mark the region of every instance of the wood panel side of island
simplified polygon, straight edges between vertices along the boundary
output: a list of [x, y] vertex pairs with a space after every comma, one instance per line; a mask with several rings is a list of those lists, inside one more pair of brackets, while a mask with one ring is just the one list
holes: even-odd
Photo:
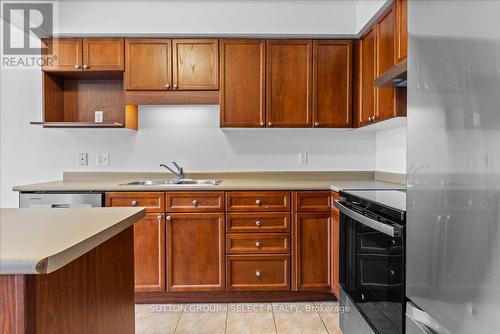
[[133, 227], [130, 227], [53, 273], [36, 275], [0, 275], [0, 312], [0, 333], [134, 333], [135, 329], [133, 240]]

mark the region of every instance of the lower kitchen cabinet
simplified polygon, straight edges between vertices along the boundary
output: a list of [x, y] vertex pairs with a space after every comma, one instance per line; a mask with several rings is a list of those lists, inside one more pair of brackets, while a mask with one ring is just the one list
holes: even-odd
[[271, 290], [275, 291], [286, 290], [290, 290], [290, 255], [227, 255], [227, 291], [267, 291]]
[[134, 226], [134, 259], [135, 281], [135, 291], [165, 291], [165, 223], [165, 218], [164, 214], [156, 213], [148, 213], [145, 218], [138, 222]]
[[331, 291], [330, 275], [331, 259], [331, 251], [332, 225], [331, 212], [319, 212], [317, 213], [297, 213], [295, 217], [294, 226], [295, 239], [294, 244], [294, 251], [295, 279], [294, 290], [306, 290]]
[[167, 223], [167, 291], [173, 292], [180, 291], [224, 291], [225, 266], [224, 261], [224, 214], [212, 213], [167, 213], [166, 219]]

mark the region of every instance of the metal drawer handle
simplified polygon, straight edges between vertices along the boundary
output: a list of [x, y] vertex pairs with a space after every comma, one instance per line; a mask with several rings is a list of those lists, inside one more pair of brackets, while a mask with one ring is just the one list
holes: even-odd
[[256, 247], [259, 248], [262, 246], [260, 241], [257, 241], [255, 244]]
[[256, 223], [256, 226], [260, 226], [263, 224], [259, 221], [256, 221], [255, 225]]
[[137, 201], [136, 200], [132, 200], [131, 203], [132, 206], [136, 206], [137, 205]]
[[257, 270], [259, 271], [256, 271], [255, 275], [257, 276], [255, 277], [261, 277], [262, 275], [261, 271]]
[[192, 202], [193, 206], [197, 206], [198, 205], [198, 201], [197, 200], [193, 200]]
[[255, 205], [261, 205], [261, 203], [262, 203], [260, 199], [257, 199], [255, 203], [257, 204]]

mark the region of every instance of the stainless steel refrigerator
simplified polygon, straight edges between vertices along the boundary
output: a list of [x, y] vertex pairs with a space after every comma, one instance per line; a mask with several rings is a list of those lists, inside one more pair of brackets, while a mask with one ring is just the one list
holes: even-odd
[[407, 123], [408, 179], [407, 202], [407, 258], [406, 295], [409, 300], [406, 306], [406, 333], [492, 334], [500, 333], [500, 49], [500, 1], [441, 1], [415, 0], [409, 2], [408, 115]]

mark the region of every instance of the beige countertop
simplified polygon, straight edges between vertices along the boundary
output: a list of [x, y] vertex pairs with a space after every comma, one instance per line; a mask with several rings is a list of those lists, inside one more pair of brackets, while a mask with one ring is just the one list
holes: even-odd
[[212, 191], [223, 190], [329, 190], [338, 191], [344, 189], [403, 188], [406, 186], [400, 182], [404, 178], [400, 174], [386, 175], [380, 179], [376, 179], [376, 173], [367, 171], [353, 172], [286, 172], [202, 172], [188, 173], [186, 177], [198, 179], [221, 179], [222, 183], [218, 185], [153, 185], [149, 186], [139, 185], [122, 185], [136, 180], [170, 178], [173, 176], [165, 173], [122, 172], [65, 172], [63, 180], [43, 183], [17, 186], [12, 190], [23, 192], [47, 191], [52, 192], [77, 191], [152, 191], [207, 190]]
[[81, 208], [59, 209], [31, 208], [33, 209], [0, 209], [0, 274], [48, 274], [66, 265], [126, 229], [145, 216], [145, 208]]

